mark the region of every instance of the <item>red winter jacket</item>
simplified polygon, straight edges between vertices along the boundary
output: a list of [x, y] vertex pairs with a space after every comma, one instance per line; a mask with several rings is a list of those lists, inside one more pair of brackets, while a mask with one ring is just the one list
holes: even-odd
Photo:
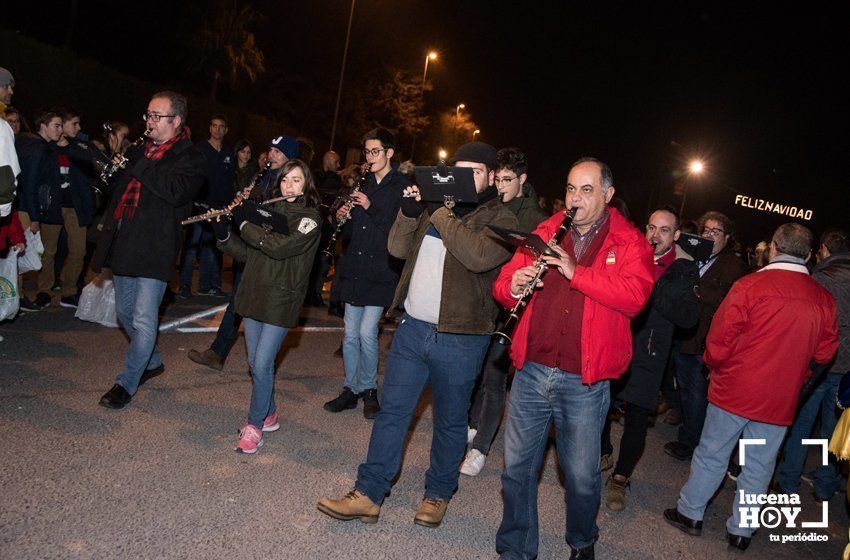
[[8, 247], [21, 243], [25, 244], [25, 235], [17, 211], [12, 211], [9, 215], [0, 219], [0, 251], [4, 250]]
[[[632, 335], [629, 321], [640, 312], [650, 297], [654, 284], [652, 272], [653, 263], [652, 250], [642, 234], [632, 226], [615, 210], [609, 207], [609, 230], [591, 267], [577, 266], [570, 286], [582, 292], [586, 298], [583, 312], [581, 342], [582, 364], [581, 370], [582, 382], [587, 385], [606, 379], [618, 378], [627, 368], [632, 358]], [[509, 309], [518, 301], [510, 293], [511, 279], [515, 271], [533, 263], [533, 256], [525, 249], [519, 249], [508, 263], [502, 268], [493, 288], [493, 295], [500, 304]], [[515, 366], [520, 369], [525, 361], [531, 316], [537, 294], [535, 293], [524, 311], [516, 328], [510, 353]], [[545, 242], [551, 238], [563, 220], [563, 213], [559, 212], [539, 225], [535, 231]], [[534, 333], [545, 337], [547, 333]], [[559, 273], [551, 270], [548, 274]]]
[[784, 426], [792, 425], [801, 386], [810, 375], [809, 365], [811, 360], [824, 365], [832, 358], [838, 347], [836, 304], [829, 292], [810, 278], [804, 265], [788, 263], [773, 263], [736, 281], [715, 314], [706, 341], [704, 359], [711, 372], [708, 398], [711, 403], [728, 412], [755, 421]]

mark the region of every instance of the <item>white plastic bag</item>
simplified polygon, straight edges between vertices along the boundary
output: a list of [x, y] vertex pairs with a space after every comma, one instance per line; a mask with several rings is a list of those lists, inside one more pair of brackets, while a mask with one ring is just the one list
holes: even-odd
[[116, 312], [115, 291], [112, 279], [101, 281], [99, 286], [97, 278], [84, 287], [80, 296], [75, 316], [82, 320], [98, 323], [104, 326], [118, 328]]
[[41, 260], [44, 250], [43, 244], [41, 239], [40, 232], [33, 233], [28, 227], [25, 231], [26, 243], [26, 248], [24, 254], [20, 255], [18, 263], [19, 269], [19, 274], [23, 274], [32, 271], [37, 271], [42, 268], [42, 264]]
[[20, 296], [18, 290], [18, 256], [16, 251], [10, 251], [7, 257], [0, 260], [0, 321], [13, 318], [18, 314], [20, 303]]

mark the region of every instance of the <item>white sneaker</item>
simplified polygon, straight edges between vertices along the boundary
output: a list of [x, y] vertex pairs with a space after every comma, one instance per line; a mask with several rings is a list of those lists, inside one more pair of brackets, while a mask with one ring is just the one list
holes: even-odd
[[486, 456], [476, 449], [472, 448], [467, 453], [464, 461], [461, 467], [460, 472], [465, 475], [470, 476], [476, 476], [480, 473], [484, 466], [486, 461]]
[[467, 444], [471, 444], [477, 434], [477, 429], [469, 427], [468, 426]]

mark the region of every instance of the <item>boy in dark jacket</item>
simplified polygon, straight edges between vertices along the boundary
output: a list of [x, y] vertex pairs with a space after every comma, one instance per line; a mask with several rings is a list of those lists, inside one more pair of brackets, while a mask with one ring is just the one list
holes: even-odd
[[[467, 439], [471, 441], [471, 446], [461, 467], [461, 473], [470, 476], [477, 476], [483, 467], [491, 445], [497, 433], [504, 411], [507, 377], [510, 363], [505, 346], [493, 341], [491, 344], [483, 365], [478, 389], [474, 397], [470, 413], [469, 431]], [[495, 184], [503, 203], [517, 218], [519, 225], [518, 231], [531, 232], [548, 217], [537, 203], [537, 195], [532, 186], [527, 180], [528, 174], [528, 163], [526, 155], [517, 148], [502, 148], [497, 154], [497, 163], [495, 177]], [[507, 312], [501, 312], [500, 323], [506, 316]]]
[[[339, 297], [345, 304], [345, 332], [342, 346], [345, 377], [343, 390], [339, 396], [323, 405], [325, 410], [333, 412], [356, 408], [359, 397], [364, 401], [363, 415], [367, 419], [373, 419], [380, 408], [377, 397], [378, 325], [384, 309], [391, 303], [398, 279], [399, 260], [391, 257], [387, 249], [388, 236], [400, 206], [402, 192], [411, 183], [391, 162], [395, 149], [395, 139], [386, 129], [374, 129], [363, 136], [363, 153], [371, 167], [361, 191], [352, 194], [351, 217], [342, 233], [351, 236], [343, 259], [339, 259]], [[344, 206], [337, 211], [338, 220], [347, 213]]]

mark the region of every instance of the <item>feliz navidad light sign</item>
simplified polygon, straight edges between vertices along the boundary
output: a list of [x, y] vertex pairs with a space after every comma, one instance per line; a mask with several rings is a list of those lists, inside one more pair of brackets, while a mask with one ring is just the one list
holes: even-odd
[[754, 198], [749, 196], [738, 194], [735, 198], [735, 205], [760, 211], [774, 213], [794, 218], [798, 218], [806, 220], [812, 220], [813, 214], [813, 210], [809, 209], [799, 208], [795, 206], [787, 205], [758, 198]]

